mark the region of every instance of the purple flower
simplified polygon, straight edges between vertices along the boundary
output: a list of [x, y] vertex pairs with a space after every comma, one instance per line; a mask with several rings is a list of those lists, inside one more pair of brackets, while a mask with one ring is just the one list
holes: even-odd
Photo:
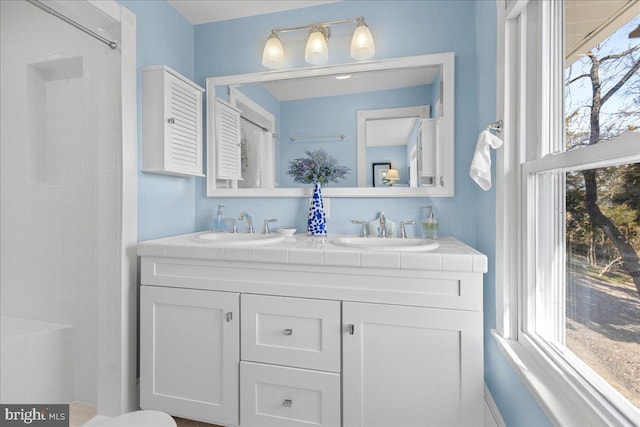
[[303, 183], [307, 184], [314, 183], [326, 184], [330, 182], [336, 183], [343, 179], [347, 173], [350, 173], [350, 169], [344, 166], [338, 165], [337, 159], [329, 154], [323, 149], [318, 149], [314, 151], [305, 150], [307, 157], [293, 160], [289, 162], [289, 168], [287, 174], [293, 177], [295, 182]]

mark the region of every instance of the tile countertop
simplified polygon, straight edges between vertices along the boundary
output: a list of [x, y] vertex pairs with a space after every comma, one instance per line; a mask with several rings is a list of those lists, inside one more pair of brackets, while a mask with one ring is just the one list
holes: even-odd
[[198, 232], [142, 242], [138, 243], [138, 256], [146, 256], [199, 259], [266, 263], [342, 267], [380, 268], [410, 270], [451, 271], [481, 273], [487, 273], [487, 257], [483, 254], [454, 238], [446, 237], [438, 239], [440, 247], [432, 251], [422, 252], [380, 251], [375, 250], [343, 247], [331, 243], [331, 239], [339, 235], [323, 237], [298, 234], [288, 237], [284, 241], [260, 246], [235, 246], [208, 242], [197, 239]]

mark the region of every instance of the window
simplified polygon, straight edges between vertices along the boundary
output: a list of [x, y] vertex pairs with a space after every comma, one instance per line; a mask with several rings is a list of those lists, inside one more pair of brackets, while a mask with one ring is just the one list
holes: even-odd
[[527, 381], [553, 421], [559, 424], [640, 424], [640, 179], [640, 38], [633, 37], [640, 27], [639, 2], [613, 1], [520, 1], [507, 1], [504, 21], [505, 61], [504, 90], [505, 149], [498, 159], [498, 224], [503, 224], [498, 236], [498, 313], [505, 313], [498, 323], [498, 335], [508, 357], [524, 359], [530, 371], [541, 371]]

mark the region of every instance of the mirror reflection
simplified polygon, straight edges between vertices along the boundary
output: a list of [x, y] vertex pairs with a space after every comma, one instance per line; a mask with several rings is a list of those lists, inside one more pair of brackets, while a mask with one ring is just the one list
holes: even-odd
[[[453, 86], [443, 84], [449, 79], [453, 80], [452, 54], [441, 54], [392, 60], [308, 69], [211, 78], [207, 80], [208, 106], [208, 121], [214, 125], [214, 131], [209, 130], [208, 195], [305, 195], [285, 189], [308, 188], [306, 184], [297, 183], [287, 172], [290, 162], [306, 156], [306, 152], [322, 148], [350, 170], [343, 179], [328, 186], [329, 196], [333, 188], [337, 195], [374, 195], [381, 191], [406, 196], [414, 195], [423, 196], [429, 191], [435, 195], [452, 195], [452, 178], [448, 189], [444, 185], [443, 172], [452, 176], [453, 152]], [[445, 64], [433, 60], [444, 55], [451, 58], [450, 76], [445, 77]], [[391, 175], [378, 176], [374, 168], [375, 164], [388, 164]], [[449, 102], [451, 108], [447, 118], [445, 107]]]

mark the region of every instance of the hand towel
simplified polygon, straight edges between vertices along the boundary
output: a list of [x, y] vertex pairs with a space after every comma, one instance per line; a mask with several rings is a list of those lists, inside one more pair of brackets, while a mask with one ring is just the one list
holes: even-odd
[[479, 135], [476, 146], [470, 169], [470, 176], [483, 190], [488, 191], [491, 187], [491, 165], [490, 148], [497, 149], [503, 144], [502, 140], [487, 130], [483, 130]]

